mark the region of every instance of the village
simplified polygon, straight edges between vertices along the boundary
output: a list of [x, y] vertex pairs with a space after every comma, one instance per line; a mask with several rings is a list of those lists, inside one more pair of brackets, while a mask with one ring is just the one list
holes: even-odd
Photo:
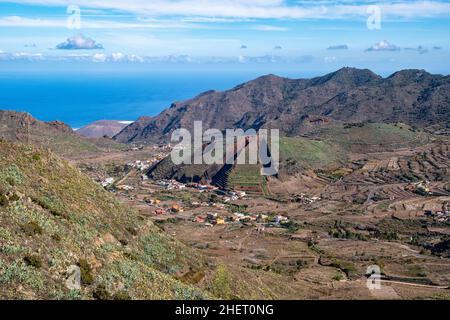
[[[410, 278], [400, 278], [409, 285], [423, 281], [439, 284], [446, 283], [434, 270], [441, 262], [440, 256], [447, 252], [434, 244], [441, 243], [450, 222], [449, 208], [444, 183], [430, 182], [426, 179], [374, 186], [370, 183], [360, 185], [367, 174], [355, 175], [356, 182], [342, 185], [339, 181], [322, 186], [322, 177], [308, 176], [318, 188], [300, 188], [284, 194], [275, 194], [273, 185], [268, 186], [272, 192], [264, 193], [264, 185], [245, 189], [246, 172], [241, 172], [240, 184], [229, 184], [225, 187], [201, 181], [197, 183], [156, 177], [148, 173], [162, 163], [172, 150], [170, 145], [145, 145], [135, 147], [113, 159], [101, 159], [101, 165], [91, 165], [91, 175], [96, 182], [115, 195], [124, 203], [136, 209], [143, 223], [151, 222], [179, 241], [201, 251], [208, 257], [213, 257], [220, 264], [270, 272], [299, 282], [299, 290], [313, 290], [320, 281], [325, 289], [330, 285], [343, 287], [345, 281], [356, 284], [358, 277], [363, 277], [366, 266], [383, 260], [390, 275], [410, 275]], [[425, 259], [421, 264], [428, 272], [425, 280], [415, 275], [404, 262], [405, 256], [414, 261]]]
[[[140, 197], [144, 203], [148, 205], [153, 215], [159, 219], [163, 217], [167, 219], [175, 217], [188, 220], [209, 227], [237, 223], [257, 226], [261, 231], [266, 227], [287, 227], [290, 222], [289, 217], [273, 213], [259, 214], [236, 211], [232, 209], [240, 208], [239, 204], [235, 204], [236, 201], [241, 200], [246, 201], [248, 197], [245, 191], [223, 190], [215, 186], [196, 183], [185, 184], [174, 180], [162, 180], [152, 183], [146, 179], [140, 183], [146, 186], [154, 188], [152, 194], [158, 193], [158, 191], [185, 191], [184, 195], [189, 194], [191, 198], [195, 198], [195, 195], [202, 195], [203, 201], [199, 199], [191, 201], [163, 201], [155, 197], [148, 196]], [[128, 186], [121, 186], [118, 190], [124, 192], [122, 195], [127, 196], [126, 192], [134, 189], [134, 187]], [[186, 213], [192, 214], [187, 217]]]

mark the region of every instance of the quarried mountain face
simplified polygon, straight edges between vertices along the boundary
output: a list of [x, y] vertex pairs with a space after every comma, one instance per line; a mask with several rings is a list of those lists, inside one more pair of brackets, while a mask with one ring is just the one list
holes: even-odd
[[127, 127], [114, 137], [119, 142], [155, 141], [170, 139], [171, 132], [178, 128], [192, 129], [194, 121], [202, 121], [204, 129], [213, 128], [223, 129], [228, 128], [278, 128], [286, 135], [297, 135], [308, 131], [315, 127], [333, 122], [363, 122], [367, 121], [388, 122], [404, 122], [408, 124], [423, 127], [434, 125], [447, 126], [450, 115], [450, 80], [448, 76], [433, 75], [421, 70], [405, 70], [396, 73], [387, 78], [383, 78], [370, 71], [351, 68], [344, 68], [332, 73], [318, 78], [293, 80], [270, 75], [264, 76], [224, 92], [208, 91], [190, 100], [175, 103], [156, 117], [144, 117]]

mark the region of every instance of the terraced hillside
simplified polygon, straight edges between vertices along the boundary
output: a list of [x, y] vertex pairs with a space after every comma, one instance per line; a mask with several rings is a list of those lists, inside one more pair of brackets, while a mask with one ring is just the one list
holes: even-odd
[[245, 191], [249, 193], [262, 193], [262, 183], [263, 177], [261, 176], [260, 167], [259, 165], [237, 165], [234, 169], [230, 174], [227, 185], [231, 188], [234, 189]]
[[[322, 195], [329, 199], [346, 201], [365, 205], [366, 211], [377, 211], [391, 209], [395, 211], [415, 211], [419, 213], [425, 210], [443, 210], [450, 194], [449, 171], [450, 162], [449, 157], [449, 142], [442, 141], [413, 149], [394, 152], [375, 153], [371, 155], [363, 155], [369, 159], [361, 159], [361, 167], [341, 177], [338, 181], [330, 182], [323, 190]], [[417, 194], [415, 184], [429, 182], [429, 196]]]
[[[115, 198], [69, 164], [48, 151], [42, 151], [28, 145], [18, 145], [0, 141], [0, 298], [47, 299], [107, 299], [111, 298], [122, 299], [128, 298], [147, 299], [187, 299], [208, 298], [207, 293], [187, 283], [190, 276], [206, 269], [203, 259], [194, 251], [171, 238], [150, 222], [128, 207], [121, 204]], [[77, 266], [81, 269], [81, 289], [69, 289], [65, 286], [71, 270]]]
[[280, 140], [280, 154], [281, 168], [284, 172], [293, 173], [313, 168], [314, 169], [337, 165], [341, 162], [345, 161], [346, 157], [344, 150], [340, 149], [340, 146], [326, 141], [316, 140], [300, 137], [282, 137]]
[[359, 152], [364, 153], [382, 151], [391, 151], [397, 149], [423, 145], [431, 141], [432, 136], [423, 131], [401, 123], [394, 124], [378, 123], [357, 123], [355, 124], [350, 124], [334, 125], [317, 131], [312, 136], [325, 141], [348, 152]]

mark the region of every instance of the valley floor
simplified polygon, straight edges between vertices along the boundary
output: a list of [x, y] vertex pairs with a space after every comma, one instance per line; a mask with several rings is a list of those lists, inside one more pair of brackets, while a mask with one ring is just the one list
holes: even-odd
[[[131, 165], [138, 160], [148, 159], [158, 153], [158, 149], [147, 147], [140, 151], [111, 153], [75, 162], [98, 182], [110, 176], [115, 178], [114, 187], [109, 187], [121, 200], [137, 209], [142, 217], [153, 221], [172, 236], [214, 260], [214, 268], [197, 275], [185, 275], [190, 282], [200, 287], [213, 284], [213, 293], [220, 298], [303, 299], [450, 299], [450, 242], [449, 142], [431, 142], [424, 145], [387, 152], [352, 154], [349, 164], [332, 172], [307, 170], [282, 181], [270, 178], [266, 183], [270, 196], [265, 191], [238, 196], [221, 195], [212, 190], [204, 190], [175, 183], [148, 180], [142, 176], [143, 172]], [[381, 269], [381, 289], [370, 290], [367, 285], [367, 271], [373, 264]]]

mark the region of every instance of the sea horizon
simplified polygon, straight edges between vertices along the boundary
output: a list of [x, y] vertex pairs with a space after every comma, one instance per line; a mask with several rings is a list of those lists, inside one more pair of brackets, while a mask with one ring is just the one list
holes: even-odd
[[[76, 130], [95, 121], [104, 120], [126, 121], [133, 122], [143, 116], [155, 116], [164, 110], [170, 107], [172, 103], [193, 98], [203, 92], [213, 90], [222, 91], [227, 90], [246, 82], [271, 73], [288, 78], [311, 78], [317, 76], [322, 76], [333, 71], [328, 71], [307, 72], [299, 70], [272, 69], [251, 71], [247, 70], [217, 70], [211, 71], [201, 70], [159, 71], [129, 69], [101, 69], [97, 68], [91, 71], [80, 69], [63, 70], [53, 69], [45, 71], [41, 69], [26, 71], [19, 69], [15, 72], [4, 70], [0, 71], [0, 109], [29, 113], [34, 117], [42, 121], [61, 121]], [[379, 74], [385, 77], [391, 74], [391, 70]]]
[[[103, 120], [134, 121], [143, 116], [156, 116], [175, 102], [190, 99], [206, 91], [213, 90], [221, 91], [230, 89], [240, 84], [266, 74], [262, 72], [188, 72], [184, 71], [176, 72], [135, 72], [131, 71], [70, 73], [58, 72], [39, 72], [0, 72], [0, 109], [29, 113], [34, 117], [42, 121], [61, 121], [69, 125], [75, 130], [96, 121]], [[301, 75], [293, 72], [290, 76]]]

